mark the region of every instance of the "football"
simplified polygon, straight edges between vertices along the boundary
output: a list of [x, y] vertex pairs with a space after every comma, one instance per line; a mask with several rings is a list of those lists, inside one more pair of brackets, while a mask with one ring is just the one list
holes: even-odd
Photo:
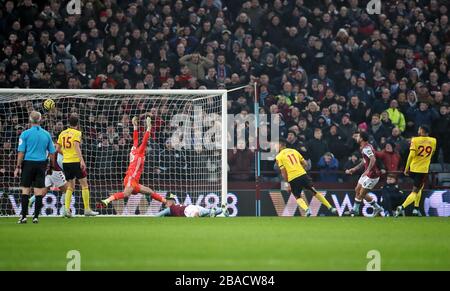
[[54, 100], [50, 99], [46, 99], [43, 104], [44, 109], [48, 111], [53, 110], [51, 109], [55, 108], [55, 104]]

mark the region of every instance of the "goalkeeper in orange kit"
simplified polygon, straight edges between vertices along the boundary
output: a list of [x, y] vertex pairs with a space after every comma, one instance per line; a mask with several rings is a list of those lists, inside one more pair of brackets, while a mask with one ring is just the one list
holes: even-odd
[[139, 144], [138, 121], [138, 117], [133, 117], [132, 122], [134, 128], [133, 135], [133, 146], [130, 152], [130, 163], [124, 181], [124, 191], [115, 193], [106, 199], [100, 201], [106, 208], [111, 201], [123, 199], [126, 197], [140, 193], [150, 195], [152, 199], [155, 199], [161, 202], [165, 203], [167, 200], [148, 187], [141, 185], [139, 181], [144, 168], [145, 157], [147, 145], [150, 136], [151, 128], [151, 118], [147, 117], [146, 121], [147, 125], [147, 129], [144, 135], [141, 145]]

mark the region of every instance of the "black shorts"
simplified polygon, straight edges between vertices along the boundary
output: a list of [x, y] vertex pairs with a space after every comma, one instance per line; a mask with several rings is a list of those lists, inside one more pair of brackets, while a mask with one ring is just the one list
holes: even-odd
[[290, 186], [291, 186], [291, 190], [293, 194], [296, 198], [300, 198], [301, 197], [301, 193], [303, 189], [303, 188], [310, 189], [312, 186], [313, 188], [312, 179], [306, 174], [303, 175], [298, 177], [289, 182]]
[[46, 161], [39, 162], [35, 161], [24, 161], [22, 167], [21, 182], [21, 186], [27, 188], [32, 187], [41, 188], [45, 188], [45, 179], [47, 167], [48, 162]]
[[413, 185], [419, 189], [421, 189], [425, 184], [428, 174], [426, 173], [420, 173], [410, 172], [410, 176], [413, 180]]
[[76, 162], [74, 163], [63, 163], [64, 175], [65, 173], [66, 180], [71, 180], [76, 179], [74, 178], [81, 179], [87, 177], [87, 175], [86, 171], [82, 171], [81, 167], [80, 162]]

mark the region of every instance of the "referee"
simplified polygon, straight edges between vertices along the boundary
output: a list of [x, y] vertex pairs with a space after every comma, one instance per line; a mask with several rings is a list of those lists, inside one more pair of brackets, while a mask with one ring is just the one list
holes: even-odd
[[53, 169], [55, 164], [55, 148], [49, 133], [40, 126], [41, 118], [41, 114], [36, 111], [32, 111], [29, 116], [29, 120], [31, 124], [31, 128], [23, 132], [19, 138], [17, 165], [14, 174], [15, 178], [21, 175], [21, 187], [22, 191], [21, 208], [21, 216], [18, 223], [23, 224], [27, 222], [29, 196], [32, 186], [34, 187], [35, 201], [35, 207], [33, 223], [38, 223], [38, 217], [42, 207], [42, 199], [46, 192], [45, 183], [45, 178], [48, 159], [48, 154], [50, 154], [51, 162], [51, 169]]

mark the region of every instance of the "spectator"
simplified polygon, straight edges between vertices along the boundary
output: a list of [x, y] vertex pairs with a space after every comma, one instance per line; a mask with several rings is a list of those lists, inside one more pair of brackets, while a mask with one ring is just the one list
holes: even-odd
[[231, 179], [237, 181], [249, 181], [253, 179], [252, 171], [248, 170], [252, 168], [252, 161], [254, 157], [252, 151], [245, 147], [245, 142], [240, 141], [242, 142], [238, 142], [237, 147], [229, 151], [228, 156], [228, 160], [230, 176]]
[[358, 96], [354, 95], [350, 97], [350, 101], [347, 108], [347, 111], [350, 115], [350, 119], [354, 122], [359, 125], [360, 123], [365, 122], [367, 114], [367, 106], [360, 102], [360, 98]]
[[381, 114], [380, 119], [381, 117], [381, 122], [386, 129], [388, 133], [390, 133], [394, 127], [393, 123], [392, 122], [389, 117], [389, 115], [387, 111], [383, 111]]
[[369, 130], [368, 133], [373, 136], [377, 144], [381, 144], [381, 138], [384, 137], [386, 138], [389, 134], [388, 129], [385, 128], [380, 119], [380, 115], [379, 114], [375, 114], [373, 115], [372, 116], [371, 125]]
[[392, 142], [387, 142], [384, 148], [381, 152], [376, 152], [377, 158], [379, 158], [383, 163], [384, 167], [387, 172], [396, 172], [400, 170], [400, 161], [401, 159], [400, 154], [397, 153], [395, 149], [395, 144]]
[[213, 62], [212, 62], [206, 58], [197, 53], [192, 54], [186, 55], [179, 59], [180, 64], [182, 65], [186, 65], [189, 69], [192, 75], [193, 76], [199, 80], [203, 80], [205, 78], [206, 72], [208, 68], [213, 66]]
[[325, 138], [329, 148], [330, 152], [334, 154], [335, 158], [339, 161], [341, 161], [347, 157], [349, 153], [346, 145], [347, 139], [342, 133], [340, 133], [339, 127], [334, 124], [330, 126], [329, 131], [326, 137]]
[[314, 136], [311, 140], [307, 141], [306, 145], [309, 155], [310, 160], [311, 158], [312, 170], [317, 170], [318, 168], [318, 164], [319, 160], [328, 150], [328, 144], [321, 138], [323, 137], [322, 130], [319, 128], [315, 128], [314, 132]]
[[371, 112], [372, 114], [377, 113], [375, 114], [380, 114], [384, 111], [388, 109], [390, 104], [390, 93], [389, 89], [386, 88], [382, 90], [382, 94], [381, 99], [377, 99], [374, 103]]
[[309, 156], [308, 155], [306, 146], [303, 141], [299, 140], [297, 137], [297, 133], [291, 130], [288, 133], [286, 140], [287, 140], [287, 148], [291, 148], [295, 149], [305, 157]]
[[432, 126], [433, 130], [432, 134], [437, 140], [437, 145], [436, 152], [433, 157], [433, 162], [438, 162], [440, 151], [442, 148], [444, 163], [448, 163], [450, 160], [450, 116], [448, 106], [447, 104], [442, 104], [439, 110], [439, 118], [434, 121]]
[[426, 102], [420, 102], [419, 104], [419, 108], [410, 108], [408, 111], [409, 119], [413, 124], [415, 131], [417, 131], [418, 127], [422, 125], [425, 125], [431, 127], [433, 121], [439, 118], [438, 114], [434, 108], [430, 107], [428, 103]]
[[[343, 167], [343, 171], [356, 167], [361, 161], [359, 152], [353, 152], [348, 158]], [[361, 175], [362, 173], [363, 169], [360, 169], [357, 174], [356, 172], [352, 175], [344, 175], [344, 181], [350, 183], [354, 183], [358, 181], [360, 173]]]
[[398, 127], [402, 132], [405, 130], [406, 126], [405, 118], [402, 112], [398, 109], [399, 105], [397, 100], [393, 99], [390, 103], [389, 109], [387, 109], [387, 112], [391, 121], [393, 125]]
[[318, 163], [318, 167], [320, 170], [320, 182], [337, 183], [338, 181], [338, 173], [336, 173], [339, 167], [339, 163], [332, 153], [328, 152], [326, 152], [320, 159]]

